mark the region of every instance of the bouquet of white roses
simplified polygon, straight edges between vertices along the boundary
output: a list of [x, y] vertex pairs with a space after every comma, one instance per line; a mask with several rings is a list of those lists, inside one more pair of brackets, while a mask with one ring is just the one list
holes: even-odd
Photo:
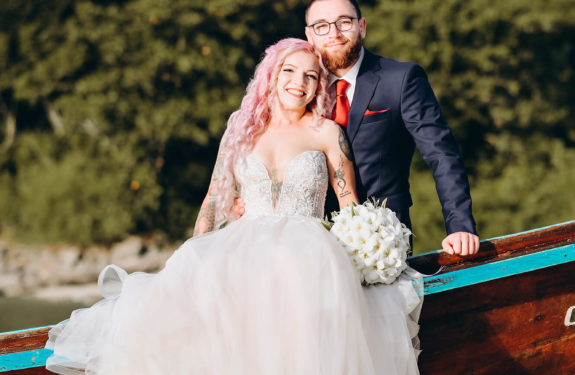
[[401, 223], [393, 211], [385, 207], [385, 201], [380, 205], [378, 201], [372, 200], [359, 205], [347, 206], [338, 212], [332, 213], [332, 222], [325, 220], [323, 222], [327, 229], [331, 231], [345, 247], [353, 264], [360, 274], [362, 284], [391, 283], [406, 269], [407, 253], [410, 247], [409, 237], [412, 233], [405, 225]]

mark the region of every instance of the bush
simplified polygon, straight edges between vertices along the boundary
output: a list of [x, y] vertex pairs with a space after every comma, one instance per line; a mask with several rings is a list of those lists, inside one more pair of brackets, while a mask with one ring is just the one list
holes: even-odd
[[108, 242], [119, 239], [127, 233], [134, 230], [139, 220], [145, 221], [150, 213], [158, 210], [161, 188], [156, 182], [154, 168], [139, 159], [130, 145], [117, 146], [112, 144], [84, 145], [80, 143], [71, 145], [48, 134], [30, 134], [20, 136], [14, 148], [14, 164], [18, 172], [13, 176], [3, 175], [4, 181], [8, 180], [13, 193], [9, 201], [4, 200], [3, 207], [7, 207], [7, 214], [1, 218], [3, 226], [13, 227], [20, 238], [36, 241], [67, 241], [78, 243]]

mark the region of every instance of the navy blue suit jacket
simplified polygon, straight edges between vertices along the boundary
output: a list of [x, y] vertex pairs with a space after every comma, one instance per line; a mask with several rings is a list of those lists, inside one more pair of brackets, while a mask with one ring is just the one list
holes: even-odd
[[356, 86], [346, 130], [354, 157], [356, 169], [356, 181], [359, 199], [363, 202], [368, 196], [387, 200], [387, 207], [399, 213], [402, 221], [410, 226], [409, 208], [412, 204], [409, 183], [409, 173], [415, 146], [419, 149], [423, 158], [433, 171], [437, 191], [443, 210], [447, 233], [462, 231], [476, 233], [468, 182], [461, 155], [451, 131], [441, 114], [441, 110], [423, 69], [418, 65], [382, 57], [366, 51], [357, 77]]

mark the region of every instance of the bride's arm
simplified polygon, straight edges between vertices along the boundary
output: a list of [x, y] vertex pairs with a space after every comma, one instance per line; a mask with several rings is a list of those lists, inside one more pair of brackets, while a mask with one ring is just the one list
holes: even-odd
[[207, 194], [204, 199], [197, 217], [194, 228], [194, 236], [215, 230], [216, 203], [220, 197], [220, 195], [215, 186], [217, 181], [222, 178], [225, 153], [223, 143], [223, 139], [220, 145]]
[[351, 151], [344, 129], [329, 119], [323, 126], [323, 138], [326, 142], [325, 147], [325, 153], [327, 157], [330, 183], [336, 194], [339, 203], [340, 209], [355, 202], [359, 204], [356, 190], [354, 165], [352, 159]]

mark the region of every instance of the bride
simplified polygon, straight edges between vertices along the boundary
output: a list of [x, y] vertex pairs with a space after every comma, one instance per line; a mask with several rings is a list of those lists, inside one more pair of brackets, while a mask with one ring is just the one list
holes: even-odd
[[[47, 347], [55, 352], [47, 361], [48, 370], [62, 374], [329, 374], [417, 374], [417, 352], [412, 343], [416, 341], [417, 319], [421, 305], [421, 292], [407, 275], [393, 283], [363, 288], [346, 252], [321, 223], [328, 182], [336, 192], [341, 207], [357, 201], [353, 166], [348, 144], [340, 126], [327, 119], [334, 102], [327, 89], [327, 73], [317, 52], [307, 42], [297, 39], [285, 39], [268, 48], [257, 69], [239, 109], [230, 118], [221, 144], [208, 193], [198, 216], [193, 237], [180, 246], [158, 274], [135, 273], [128, 275], [116, 266], [109, 266], [101, 273], [99, 283], [105, 298], [90, 308], [74, 311], [71, 317], [51, 330]], [[234, 200], [239, 196], [244, 201], [246, 214], [234, 221]], [[225, 222], [230, 223], [216, 231]]]

